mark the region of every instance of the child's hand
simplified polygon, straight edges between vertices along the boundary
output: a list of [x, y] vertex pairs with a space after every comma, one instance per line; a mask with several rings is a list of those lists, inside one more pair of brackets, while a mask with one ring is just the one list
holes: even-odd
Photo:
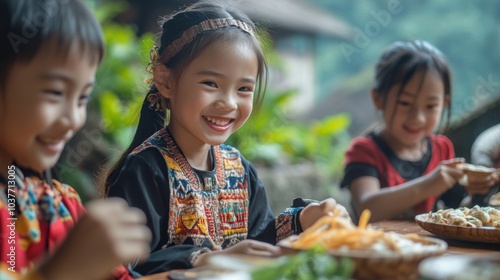
[[439, 163], [442, 165], [443, 165], [454, 168], [457, 168], [458, 165], [464, 163], [465, 161], [465, 159], [463, 158], [454, 158], [452, 159], [444, 160]]
[[149, 255], [150, 250], [149, 246], [151, 234], [145, 224], [147, 219], [141, 210], [134, 208], [129, 208], [124, 200], [116, 198], [90, 202], [86, 207], [89, 212], [82, 216], [61, 246], [55, 253], [53, 258], [46, 263], [45, 267], [40, 269], [47, 279], [104, 279], [110, 276], [111, 271], [120, 264], [133, 261], [138, 258], [143, 259]]
[[499, 182], [499, 177], [497, 173], [492, 173], [486, 176], [482, 174], [476, 177], [475, 174], [471, 174], [467, 175], [467, 178], [465, 183], [460, 182], [466, 189], [469, 195], [484, 194], [488, 193], [492, 186], [498, 182]]
[[425, 186], [431, 190], [431, 195], [440, 195], [457, 183], [458, 181], [464, 174], [463, 170], [456, 168], [457, 164], [465, 162], [463, 158], [456, 158], [452, 159], [441, 161], [439, 166], [426, 176], [424, 178], [425, 182]]
[[143, 260], [149, 256], [150, 248], [151, 233], [146, 225], [146, 217], [142, 211], [137, 208], [130, 208], [126, 202], [119, 198], [110, 198], [103, 201], [95, 201], [90, 203], [86, 206], [88, 213], [85, 218], [90, 227], [95, 227], [94, 232], [100, 234], [101, 246], [94, 246], [101, 249], [102, 253], [116, 259], [120, 263], [127, 263], [138, 259]]
[[244, 254], [251, 255], [266, 256], [270, 256], [268, 257], [279, 255], [280, 251], [279, 247], [263, 242], [254, 240], [246, 239], [222, 251], [220, 251], [229, 254]]
[[202, 266], [207, 264], [210, 257], [215, 255], [232, 254], [239, 254], [259, 256], [268, 257], [278, 256], [281, 252], [279, 247], [263, 242], [254, 240], [246, 239], [226, 249], [219, 251], [215, 251], [207, 253], [201, 254], [198, 258], [193, 265], [195, 267]]
[[315, 223], [318, 219], [326, 215], [337, 215], [345, 217], [351, 219], [346, 209], [341, 205], [336, 203], [336, 202], [333, 198], [329, 198], [324, 200], [319, 203], [312, 203], [308, 205], [301, 211], [299, 219], [303, 230], [307, 229], [309, 227]]

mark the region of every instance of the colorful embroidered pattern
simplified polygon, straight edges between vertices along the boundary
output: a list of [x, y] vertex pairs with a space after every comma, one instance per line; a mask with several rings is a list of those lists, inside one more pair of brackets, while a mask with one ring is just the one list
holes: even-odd
[[17, 185], [17, 192], [16, 201], [21, 213], [18, 217], [18, 224], [17, 228], [19, 236], [22, 238], [21, 243], [25, 251], [31, 244], [40, 242], [41, 235], [39, 222], [42, 221], [52, 224], [56, 221], [64, 222], [70, 224], [68, 226], [72, 227], [73, 223], [71, 215], [63, 201], [63, 197], [70, 193], [71, 198], [75, 199], [80, 202], [79, 197], [73, 189], [70, 191], [68, 186], [64, 186], [55, 180], [55, 189], [52, 189], [50, 185], [36, 177], [26, 177], [23, 184]]
[[167, 246], [183, 244], [188, 240], [197, 246], [208, 246], [213, 250], [219, 250], [235, 244], [246, 238], [248, 231], [248, 209], [249, 205], [248, 190], [248, 183], [245, 177], [245, 173], [239, 152], [235, 149], [226, 145], [214, 146], [213, 150], [215, 166], [214, 176], [204, 178], [202, 182], [189, 164], [176, 143], [165, 128], [156, 133], [134, 150], [132, 154], [137, 153], [149, 147], [155, 147], [161, 152], [168, 167], [170, 194], [170, 201], [168, 233], [170, 239]]
[[276, 234], [277, 238], [277, 242], [291, 235], [300, 233], [300, 230], [298, 228], [298, 221], [299, 212], [303, 207], [294, 207], [292, 208], [286, 208], [284, 212], [279, 215], [276, 219], [275, 223], [277, 231]]
[[[53, 180], [53, 187], [38, 177], [24, 177], [20, 170], [16, 168], [15, 201], [15, 213], [11, 212], [12, 203], [8, 204], [6, 193], [7, 186], [0, 182], [0, 218], [0, 244], [2, 253], [14, 248], [16, 259], [16, 268], [18, 272], [28, 269], [34, 262], [38, 261], [50, 250], [54, 249], [66, 236], [78, 218], [85, 210], [76, 191], [68, 186]], [[9, 226], [15, 223], [15, 237], [7, 239]], [[10, 259], [5, 253], [0, 258], [1, 262], [5, 263]]]

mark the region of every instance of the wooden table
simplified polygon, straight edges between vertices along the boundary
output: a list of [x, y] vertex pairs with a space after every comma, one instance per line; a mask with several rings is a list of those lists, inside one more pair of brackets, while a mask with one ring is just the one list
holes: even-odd
[[[394, 231], [401, 234], [414, 233], [423, 236], [442, 239], [448, 243], [448, 248], [444, 255], [457, 255], [480, 256], [492, 256], [500, 257], [500, 244], [490, 243], [485, 243], [462, 241], [441, 238], [423, 229], [415, 222], [411, 220], [387, 220], [370, 224], [385, 231]], [[168, 280], [167, 272], [142, 277], [140, 280]]]
[[415, 222], [410, 220], [387, 220], [385, 221], [376, 222], [370, 224], [386, 231], [394, 231], [401, 234], [414, 233], [423, 236], [442, 239], [448, 243], [448, 248], [444, 255], [467, 255], [474, 256], [478, 255], [485, 256], [500, 256], [500, 244], [462, 241], [447, 239], [439, 237], [423, 229]]

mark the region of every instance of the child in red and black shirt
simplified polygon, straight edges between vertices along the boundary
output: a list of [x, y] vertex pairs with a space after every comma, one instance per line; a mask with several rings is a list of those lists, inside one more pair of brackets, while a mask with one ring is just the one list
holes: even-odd
[[[375, 84], [370, 93], [375, 106], [382, 114], [382, 124], [365, 136], [355, 138], [346, 152], [345, 173], [341, 186], [350, 188], [354, 209], [358, 214], [364, 209], [370, 209], [372, 213], [371, 222], [401, 216], [406, 217], [433, 210], [437, 199], [441, 196], [446, 200], [455, 200], [448, 206], [457, 207], [465, 194], [463, 187], [456, 185], [464, 172], [454, 167], [464, 159], [455, 158], [453, 145], [449, 139], [442, 135], [435, 135], [433, 132], [441, 120], [443, 112], [451, 102], [451, 74], [444, 55], [437, 49], [428, 43], [420, 40], [404, 42], [395, 42], [384, 51], [376, 66]], [[493, 176], [479, 182], [471, 181], [466, 187], [469, 192], [492, 186], [499, 177]]]

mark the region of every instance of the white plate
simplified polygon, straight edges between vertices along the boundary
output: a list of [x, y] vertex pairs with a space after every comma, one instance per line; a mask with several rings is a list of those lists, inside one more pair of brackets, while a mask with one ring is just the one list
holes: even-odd
[[244, 271], [227, 270], [223, 270], [209, 266], [205, 266], [184, 270], [174, 270], [168, 273], [168, 279], [177, 280], [232, 280], [236, 279], [241, 280], [251, 280], [251, 275]]
[[467, 279], [474, 280], [500, 280], [500, 252], [499, 254], [499, 258], [472, 257], [459, 255], [451, 255], [427, 258], [420, 263], [419, 268], [419, 274], [426, 279], [439, 280], [445, 279], [448, 280], [463, 280]]

